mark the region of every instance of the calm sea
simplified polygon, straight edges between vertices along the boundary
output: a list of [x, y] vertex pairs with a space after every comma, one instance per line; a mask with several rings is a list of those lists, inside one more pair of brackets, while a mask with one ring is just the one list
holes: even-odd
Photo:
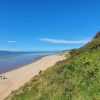
[[0, 52], [0, 74], [14, 69], [21, 67], [24, 65], [31, 63], [36, 60], [44, 56], [59, 53], [57, 52], [41, 52], [27, 53], [12, 53], [2, 52], [4, 53]]

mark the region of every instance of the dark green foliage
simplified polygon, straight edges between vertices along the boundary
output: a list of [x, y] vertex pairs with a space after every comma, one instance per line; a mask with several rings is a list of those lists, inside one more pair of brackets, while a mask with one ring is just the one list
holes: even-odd
[[100, 31], [98, 32], [97, 32], [93, 39], [95, 39], [100, 38]]
[[54, 66], [45, 71], [40, 73], [39, 75], [34, 78], [29, 82], [19, 89], [11, 94], [6, 100], [100, 100], [100, 41], [99, 39], [95, 39], [83, 47], [77, 50], [72, 50], [70, 54], [71, 54], [70, 60], [61, 61], [59, 62]]

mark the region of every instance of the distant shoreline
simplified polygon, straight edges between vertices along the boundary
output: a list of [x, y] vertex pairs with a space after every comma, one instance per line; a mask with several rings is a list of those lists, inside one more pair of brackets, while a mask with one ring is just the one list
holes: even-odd
[[[16, 68], [10, 69], [7, 71], [1, 72], [0, 75], [4, 74], [5, 73], [19, 69], [26, 66], [35, 62], [39, 60], [44, 57], [45, 57], [47, 56], [43, 56], [39, 57], [35, 59], [33, 59], [33, 61], [29, 63], [22, 65], [21, 65]], [[4, 59], [6, 59], [5, 57]]]
[[[10, 72], [9, 71], [17, 69], [23, 66], [25, 66], [34, 62], [42, 58], [43, 57], [50, 55], [54, 55], [50, 53], [52, 52], [49, 53], [33, 53], [21, 54], [17, 55], [13, 56], [15, 55], [11, 56], [4, 57], [6, 56], [4, 56], [0, 58], [0, 74], [2, 74], [6, 72]], [[57, 54], [56, 52], [55, 54]]]
[[[11, 71], [13, 71], [27, 66], [38, 61], [39, 60], [40, 60], [45, 57], [56, 55], [59, 55], [57, 54], [50, 54], [52, 55], [47, 55], [43, 56], [33, 59], [33, 61], [24, 65], [17, 67], [19, 68], [14, 68], [10, 70], [0, 73], [0, 75], [2, 75]], [[60, 56], [61, 56], [61, 55], [60, 54]]]

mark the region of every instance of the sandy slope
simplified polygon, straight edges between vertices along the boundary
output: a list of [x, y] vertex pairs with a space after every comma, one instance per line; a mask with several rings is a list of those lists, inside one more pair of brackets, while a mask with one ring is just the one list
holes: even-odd
[[18, 69], [5, 73], [3, 74], [9, 79], [1, 80], [0, 81], [0, 100], [2, 100], [6, 97], [12, 92], [10, 91], [13, 91], [17, 89], [21, 86], [23, 85], [33, 77], [36, 75], [38, 75], [39, 71], [42, 70], [42, 71], [47, 69], [49, 67], [53, 65], [57, 62], [61, 60], [64, 60], [65, 58], [64, 56], [56, 55], [50, 55], [52, 56], [47, 56], [42, 58], [37, 61], [30, 64], [22, 67]]

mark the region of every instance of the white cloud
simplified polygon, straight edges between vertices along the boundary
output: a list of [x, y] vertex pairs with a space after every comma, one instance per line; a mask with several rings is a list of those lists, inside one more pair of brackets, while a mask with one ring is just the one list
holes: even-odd
[[6, 41], [9, 43], [16, 43], [16, 41]]
[[38, 39], [45, 42], [53, 43], [64, 44], [81, 44], [86, 43], [90, 41], [89, 39], [87, 40], [82, 40], [72, 41], [59, 39], [55, 39], [45, 38], [40, 38], [42, 39]]

